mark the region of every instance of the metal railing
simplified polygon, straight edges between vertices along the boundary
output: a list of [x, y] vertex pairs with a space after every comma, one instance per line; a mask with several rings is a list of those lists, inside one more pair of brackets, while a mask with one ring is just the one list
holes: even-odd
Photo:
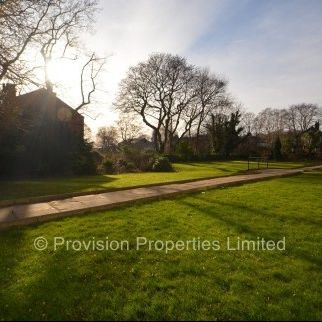
[[248, 157], [248, 170], [251, 170], [251, 163], [254, 162], [255, 162], [256, 165], [257, 163], [257, 169], [260, 169], [260, 165], [263, 164], [264, 164], [267, 169], [269, 168], [269, 162], [267, 158], [261, 157], [250, 157], [252, 156]]

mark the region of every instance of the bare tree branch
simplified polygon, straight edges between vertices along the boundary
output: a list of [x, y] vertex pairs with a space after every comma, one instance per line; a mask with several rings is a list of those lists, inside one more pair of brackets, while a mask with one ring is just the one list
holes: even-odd
[[[96, 90], [96, 82], [97, 78], [103, 67], [105, 63], [106, 58], [102, 58], [96, 57], [95, 53], [92, 53], [89, 58], [85, 63], [82, 68], [80, 78], [80, 83], [81, 99], [82, 99], [81, 103], [77, 106], [76, 111], [83, 109], [83, 108], [91, 103], [92, 96]], [[89, 69], [90, 86], [87, 90], [87, 94], [85, 85], [86, 81], [85, 74]]]

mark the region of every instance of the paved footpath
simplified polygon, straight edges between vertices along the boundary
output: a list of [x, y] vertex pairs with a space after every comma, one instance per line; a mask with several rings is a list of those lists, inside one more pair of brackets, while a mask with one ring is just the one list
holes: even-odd
[[276, 177], [290, 176], [302, 173], [304, 171], [308, 171], [313, 170], [322, 166], [316, 166], [297, 169], [281, 170], [283, 169], [274, 169], [262, 170], [254, 173], [200, 180], [186, 183], [176, 183], [164, 185], [136, 188], [125, 190], [80, 196], [47, 202], [42, 202], [30, 204], [18, 205], [0, 208], [0, 229], [6, 229], [13, 226], [18, 226], [32, 224], [47, 221], [58, 218], [113, 208], [125, 204], [130, 204], [136, 201], [140, 201], [149, 200], [172, 196], [189, 192], [205, 190], [211, 188], [240, 184], [268, 179]]

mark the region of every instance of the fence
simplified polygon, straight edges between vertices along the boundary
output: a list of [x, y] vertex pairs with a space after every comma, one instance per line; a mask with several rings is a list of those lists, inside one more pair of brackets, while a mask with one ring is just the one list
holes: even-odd
[[257, 165], [257, 169], [260, 169], [261, 164], [263, 164], [265, 168], [269, 169], [269, 162], [267, 158], [259, 157], [248, 157], [248, 170], [251, 170], [251, 164], [254, 163]]

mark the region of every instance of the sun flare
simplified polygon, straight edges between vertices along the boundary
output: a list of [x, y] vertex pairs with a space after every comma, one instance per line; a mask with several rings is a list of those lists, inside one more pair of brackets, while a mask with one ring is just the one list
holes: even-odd
[[78, 81], [80, 77], [80, 71], [81, 67], [79, 63], [78, 62], [74, 60], [62, 59], [57, 59], [51, 61], [48, 66], [48, 76], [50, 81], [55, 84], [62, 84], [63, 86], [67, 86], [67, 87]]

